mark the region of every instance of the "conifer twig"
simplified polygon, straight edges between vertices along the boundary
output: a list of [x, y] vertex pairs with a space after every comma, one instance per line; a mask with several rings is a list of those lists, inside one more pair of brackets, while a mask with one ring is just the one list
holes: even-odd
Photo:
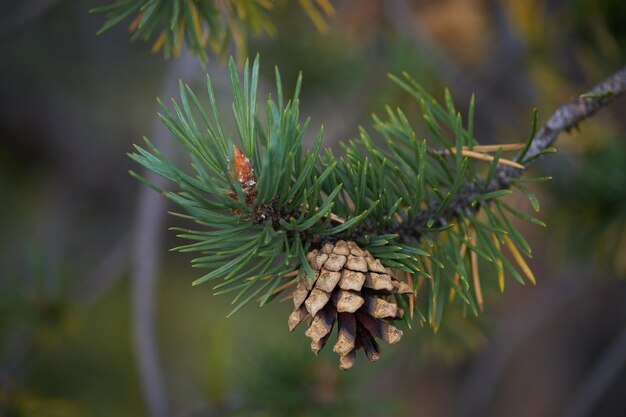
[[[601, 109], [607, 106], [615, 99], [626, 94], [626, 67], [623, 67], [611, 76], [595, 86], [589, 92], [582, 94], [558, 108], [541, 129], [535, 135], [525, 156], [525, 160], [535, 157], [554, 143], [561, 132], [568, 132], [573, 128], [577, 128], [579, 123], [592, 116]], [[500, 175], [509, 179], [519, 176], [521, 172], [511, 169], [502, 169]], [[526, 162], [525, 166], [530, 165]]]
[[[553, 144], [561, 132], [568, 132], [580, 123], [611, 103], [615, 99], [626, 94], [626, 67], [624, 67], [597, 85], [588, 92], [577, 97], [558, 108], [545, 124], [535, 135], [531, 141], [527, 151], [521, 151], [515, 159], [521, 162], [526, 167], [536, 160], [538, 156]], [[511, 180], [521, 175], [523, 170], [509, 166], [499, 166], [489, 185], [472, 183], [459, 192], [430, 226], [436, 228], [446, 226], [454, 219], [463, 214], [472, 214], [480, 210], [481, 204], [474, 204], [480, 197], [486, 193], [509, 188]], [[435, 203], [420, 212], [413, 218], [403, 222], [397, 222], [384, 232], [391, 233], [396, 233], [408, 242], [418, 242], [421, 236], [421, 232], [425, 229], [433, 215], [438, 213], [439, 205]]]

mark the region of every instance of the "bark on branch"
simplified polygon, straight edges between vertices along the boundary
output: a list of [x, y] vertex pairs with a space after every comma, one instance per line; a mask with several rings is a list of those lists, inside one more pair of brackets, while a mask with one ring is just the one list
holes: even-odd
[[[570, 130], [577, 127], [579, 123], [592, 116], [598, 111], [605, 107], [618, 97], [626, 94], [626, 66], [596, 86], [586, 93], [561, 106], [548, 120], [546, 124], [536, 134], [526, 155], [526, 159], [533, 157], [549, 147], [553, 144], [561, 132]], [[523, 171], [506, 167], [501, 167], [499, 175], [510, 179], [521, 175]]]

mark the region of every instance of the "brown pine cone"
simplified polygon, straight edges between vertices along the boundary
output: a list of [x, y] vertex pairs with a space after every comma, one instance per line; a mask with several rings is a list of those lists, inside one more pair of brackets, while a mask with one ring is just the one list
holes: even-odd
[[389, 295], [413, 292], [409, 285], [393, 278], [387, 269], [367, 251], [361, 250], [355, 242], [339, 240], [336, 244], [327, 243], [319, 250], [313, 250], [307, 254], [307, 261], [316, 274], [312, 277], [306, 275], [303, 268], [299, 274], [297, 286], [293, 294], [294, 310], [289, 317], [288, 324], [291, 331], [308, 316], [312, 317], [311, 323], [305, 334], [311, 341], [311, 349], [316, 354], [323, 348], [329, 337], [335, 321], [338, 320], [338, 338], [332, 350], [340, 355], [340, 368], [349, 369], [354, 365], [357, 349], [362, 348], [370, 361], [379, 360], [380, 349], [375, 338], [381, 339], [390, 344], [394, 344], [401, 340], [403, 332], [384, 320], [402, 319], [403, 312]]

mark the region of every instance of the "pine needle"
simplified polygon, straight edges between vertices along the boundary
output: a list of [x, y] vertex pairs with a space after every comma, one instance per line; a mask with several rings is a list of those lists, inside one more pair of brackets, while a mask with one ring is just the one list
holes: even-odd
[[135, 32], [137, 30], [138, 26], [144, 15], [143, 11], [142, 13], [138, 14], [134, 20], [131, 23], [128, 28], [128, 31], [131, 33]]
[[[498, 277], [498, 285], [501, 293], [504, 292], [504, 287], [505, 285], [503, 263], [501, 259], [500, 258], [496, 258], [496, 263], [499, 267], [497, 272], [498, 274], [497, 279]], [[498, 253], [500, 253], [500, 243], [496, 235], [494, 235], [496, 234], [492, 235], [494, 245]]]
[[479, 152], [497, 152], [500, 148], [504, 151], [522, 150], [526, 145], [522, 143], [516, 143], [514, 144], [507, 144], [485, 145], [477, 145], [470, 147], [463, 147], [463, 149], [467, 149], [472, 150]]
[[536, 284], [536, 280], [534, 275], [515, 245], [508, 236], [504, 235], [504, 238], [509, 250], [522, 271], [527, 277], [530, 282], [534, 285]]
[[[481, 311], [484, 309], [484, 303], [481, 285], [479, 273], [477, 253], [475, 251], [471, 251], [470, 253], [473, 281], [476, 298], [478, 306]], [[470, 232], [472, 241], [476, 244], [476, 234], [473, 228], [470, 225]]]
[[[433, 291], [435, 286], [434, 281], [432, 267], [431, 263], [429, 258], [424, 258], [423, 261], [424, 267], [427, 272], [429, 276], [429, 279], [431, 283], [431, 291]], [[437, 297], [433, 297], [433, 304], [431, 322], [430, 324], [434, 331], [436, 332], [437, 329], [435, 325], [435, 318], [437, 315], [437, 307], [438, 309]]]
[[[278, 294], [296, 283], [297, 283], [298, 279], [293, 279], [277, 287], [272, 293], [272, 295]], [[256, 301], [261, 302], [265, 297], [265, 295], [261, 295]], [[290, 298], [292, 294], [289, 294], [286, 299]]]
[[180, 25], [178, 29], [178, 38], [175, 46], [173, 50], [173, 55], [175, 56], [179, 56], [182, 49], [183, 43], [183, 38], [186, 27], [185, 25], [185, 21], [181, 21]]
[[[467, 246], [464, 242], [461, 246], [460, 251], [460, 258], [463, 260], [465, 256], [467, 248]], [[461, 284], [459, 283], [460, 276], [458, 272], [454, 274], [454, 282], [457, 287]], [[454, 301], [456, 295], [456, 291], [453, 287], [450, 290], [450, 301]]]
[[280, 303], [281, 301], [281, 303], [286, 301], [292, 298], [292, 294], [289, 294], [279, 300]]
[[332, 218], [330, 219], [338, 223], [343, 224], [345, 223], [345, 219], [344, 219], [333, 213], [331, 213], [330, 217]]
[[[298, 270], [294, 270], [288, 273], [283, 276], [285, 278], [289, 278], [297, 275], [300, 271], [300, 270], [296, 269]], [[269, 274], [260, 279], [260, 281], [265, 281], [275, 277], [275, 275]], [[253, 277], [250, 277], [246, 278], [246, 281], [250, 281], [254, 279]]]
[[329, 16], [333, 16], [335, 13], [335, 9], [332, 5], [328, 0], [316, 0], [316, 2], [321, 9]]
[[152, 53], [157, 53], [161, 50], [166, 39], [166, 32], [162, 31], [154, 43], [151, 50]]
[[202, 27], [196, 7], [193, 1], [189, 0], [188, 2], [190, 11], [192, 18], [192, 22], [194, 31], [197, 39], [203, 48], [207, 45], [205, 45], [202, 31]]
[[309, 17], [309, 18], [320, 32], [325, 32], [328, 30], [328, 26], [322, 14], [318, 11], [310, 0], [298, 0], [302, 8]]
[[[461, 154], [464, 156], [482, 161], [491, 162], [495, 159], [494, 156], [479, 152], [476, 150], [483, 150], [486, 152], [494, 151], [494, 146], [496, 147], [495, 152], [498, 148], [506, 146], [512, 150], [518, 149], [519, 145], [517, 144], [512, 144], [510, 145], [479, 145], [471, 147], [465, 146], [461, 148]], [[525, 169], [525, 166], [508, 159], [500, 158], [498, 164], [510, 166], [521, 170]], [[432, 150], [433, 153], [443, 155], [457, 155], [457, 148], [449, 148], [451, 149], [437, 150]]]
[[[475, 159], [490, 162], [494, 160], [494, 156], [484, 154], [479, 152], [472, 151], [467, 149], [462, 149], [462, 155]], [[498, 164], [510, 166], [519, 169], [525, 169], [525, 167], [519, 163], [503, 158], [498, 159]], [[452, 148], [452, 153], [456, 153], [456, 149]]]
[[413, 319], [414, 313], [415, 300], [416, 296], [413, 284], [412, 274], [406, 272], [406, 276], [407, 282], [413, 290], [413, 292], [409, 294], [408, 293], [409, 303], [409, 314], [411, 319]]

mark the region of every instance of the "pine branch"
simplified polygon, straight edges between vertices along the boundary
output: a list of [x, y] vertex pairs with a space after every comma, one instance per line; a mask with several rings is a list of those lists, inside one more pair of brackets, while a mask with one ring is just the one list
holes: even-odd
[[[526, 149], [520, 152], [515, 159], [527, 167], [536, 161], [541, 155], [547, 151], [563, 131], [568, 132], [580, 123], [611, 103], [615, 99], [626, 94], [626, 67], [624, 67], [586, 93], [561, 106], [548, 120], [544, 126], [531, 139]], [[419, 242], [423, 232], [426, 228], [439, 228], [447, 226], [456, 219], [463, 215], [471, 216], [477, 213], [483, 205], [488, 203], [475, 204], [485, 194], [510, 188], [511, 180], [522, 175], [525, 171], [509, 166], [498, 166], [492, 180], [487, 184], [479, 182], [470, 184], [460, 191], [440, 214], [435, 222], [428, 227], [428, 223], [440, 208], [440, 202], [435, 202], [412, 218], [406, 217], [400, 221], [396, 221], [390, 228], [384, 229], [384, 233], [398, 234], [403, 241], [415, 243]], [[369, 223], [363, 226], [359, 231], [361, 235], [372, 233], [375, 226]]]
[[[564, 107], [535, 135], [536, 113], [527, 144], [481, 146], [473, 134], [474, 99], [470, 101], [466, 118], [462, 118], [447, 89], [442, 104], [407, 74], [392, 80], [417, 100], [421, 107], [422, 122], [431, 137], [419, 140], [411, 117], [387, 107], [385, 118], [374, 115], [374, 127], [388, 145], [381, 148], [363, 127], [358, 138], [343, 144], [343, 156], [335, 156], [329, 148], [322, 151], [323, 129], [319, 130], [312, 150], [305, 151], [301, 143], [309, 122], [300, 123], [299, 108], [300, 77], [291, 100], [284, 100], [280, 75], [276, 70], [276, 99], [268, 98], [265, 112], [258, 106], [258, 57], [251, 67], [246, 64], [241, 78], [232, 60], [229, 69], [234, 101], [233, 116], [237, 132], [236, 138], [224, 133], [210, 78], [206, 81], [211, 111], [207, 113], [191, 89], [180, 83], [180, 104], [172, 101], [172, 110], [163, 105], [162, 121], [191, 154], [191, 172], [186, 172], [164, 157], [149, 141], [129, 156], [146, 168], [178, 184], [179, 192], [161, 192], [187, 212], [178, 216], [197, 222], [198, 229], [177, 228], [179, 236], [192, 242], [174, 249], [199, 254], [192, 265], [209, 271], [193, 283], [214, 282], [215, 295], [235, 291], [232, 314], [255, 298], [263, 305], [292, 285], [292, 280], [317, 276], [308, 258], [317, 251], [347, 241], [394, 274], [406, 276], [403, 284], [412, 287], [413, 292], [394, 295], [398, 302], [409, 309], [403, 319], [409, 325], [413, 317], [438, 329], [446, 304], [453, 303], [476, 315], [483, 309], [483, 290], [488, 284], [479, 264], [487, 264], [497, 271], [500, 290], [504, 288], [505, 273], [522, 284], [537, 281], [525, 260], [532, 250], [510, 218], [516, 217], [544, 227], [544, 222], [507, 204], [505, 199], [513, 185], [527, 196], [534, 210], [539, 211], [539, 200], [526, 188], [514, 180], [524, 172], [517, 164], [527, 166], [544, 153], [562, 130], [568, 130], [624, 92], [624, 71]], [[303, 309], [296, 309], [292, 322], [303, 320]], [[502, 153], [523, 149], [512, 161]], [[334, 273], [321, 280], [338, 279], [337, 268]], [[542, 181], [543, 177], [523, 181]]]
[[[515, 158], [527, 166], [554, 143], [562, 131], [568, 132], [573, 128], [577, 128], [579, 123], [592, 116], [601, 109], [607, 106], [615, 99], [626, 94], [626, 67], [624, 67], [594, 87], [588, 92], [580, 95], [568, 103], [561, 106], [548, 120], [545, 126], [539, 130], [532, 140], [526, 154], [522, 153]], [[522, 172], [518, 170], [502, 169], [500, 175], [509, 179], [521, 176]]]
[[[148, 41], [154, 38], [152, 52], [162, 52], [166, 58], [177, 57], [184, 48], [204, 61], [208, 61], [209, 56], [206, 50], [210, 49], [216, 57], [223, 57], [233, 43], [237, 52], [238, 62], [242, 62], [247, 54], [247, 39], [250, 33], [275, 35], [276, 30], [268, 14], [277, 4], [277, 0], [232, 0], [226, 1], [204, 0], [113, 0], [102, 6], [92, 9], [91, 12], [104, 13], [107, 19], [97, 34], [103, 33], [135, 15], [128, 28], [131, 33], [131, 39]], [[316, 27], [321, 31], [327, 30], [325, 17], [334, 15], [334, 9], [329, 0], [318, 0], [314, 3], [310, 0], [299, 0], [300, 5]]]

